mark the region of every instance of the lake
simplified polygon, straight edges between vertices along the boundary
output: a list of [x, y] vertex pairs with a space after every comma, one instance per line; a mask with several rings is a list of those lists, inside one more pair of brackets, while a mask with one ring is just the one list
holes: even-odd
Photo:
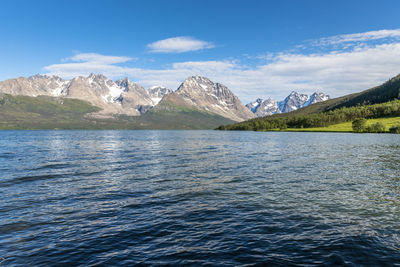
[[215, 265], [220, 266], [243, 265], [365, 265], [376, 266], [400, 264], [400, 135], [334, 133], [247, 132], [201, 131], [0, 131], [0, 266], [114, 266], [149, 265]]

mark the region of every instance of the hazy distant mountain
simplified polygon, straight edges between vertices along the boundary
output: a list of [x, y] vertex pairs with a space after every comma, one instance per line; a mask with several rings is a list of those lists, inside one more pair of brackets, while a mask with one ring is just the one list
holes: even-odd
[[162, 86], [154, 86], [150, 88], [149, 87], [148, 92], [154, 104], [158, 104], [164, 96], [173, 92], [173, 90]]
[[263, 100], [259, 98], [259, 99], [246, 105], [246, 107], [259, 117], [271, 115], [280, 113], [284, 113], [299, 109], [310, 105], [316, 103], [328, 100], [330, 96], [323, 93], [314, 93], [310, 96], [304, 94], [300, 94], [294, 91], [282, 101], [276, 101], [272, 99]]
[[221, 84], [212, 82], [207, 78], [199, 76], [193, 76], [186, 79], [179, 87], [176, 91], [165, 96], [160, 102], [158, 106], [156, 106], [155, 111], [177, 109], [175, 110], [184, 109], [192, 109], [213, 114], [216, 114], [234, 121], [243, 121], [255, 117], [255, 115], [245, 107], [237, 97], [225, 86]]

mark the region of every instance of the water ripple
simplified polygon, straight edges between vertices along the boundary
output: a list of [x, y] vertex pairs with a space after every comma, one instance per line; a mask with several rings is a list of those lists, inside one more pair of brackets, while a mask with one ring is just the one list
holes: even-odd
[[400, 263], [400, 218], [399, 135], [365, 135], [330, 133], [273, 133], [193, 131], [2, 131], [0, 138], [0, 266], [128, 266], [137, 265], [284, 266], [297, 265], [301, 266], [342, 265], [392, 266]]

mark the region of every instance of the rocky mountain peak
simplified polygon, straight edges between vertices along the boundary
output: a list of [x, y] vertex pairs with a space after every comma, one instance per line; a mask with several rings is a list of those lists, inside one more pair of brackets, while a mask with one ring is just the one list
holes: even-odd
[[130, 85], [131, 85], [131, 81], [127, 78], [129, 77], [125, 77], [125, 78], [115, 81], [115, 82], [118, 86], [123, 87], [124, 87], [127, 91]]
[[189, 77], [183, 82], [175, 92], [163, 86], [157, 86], [146, 90], [140, 85], [130, 81], [126, 78], [114, 82], [114, 81], [101, 74], [90, 73], [87, 77], [80, 76], [69, 80], [64, 80], [57, 76], [35, 75], [28, 78], [21, 77], [0, 82], [0, 93], [5, 93], [15, 95], [39, 96], [41, 95], [72, 98], [80, 99], [88, 102], [102, 109], [101, 114], [116, 114], [139, 115], [152, 108], [167, 97], [172, 95], [170, 99], [175, 99], [179, 105], [185, 106], [215, 115], [219, 115], [235, 121], [242, 121], [255, 117], [225, 85], [213, 82], [207, 78], [198, 75]]
[[88, 79], [94, 80], [96, 78], [96, 74], [92, 73], [90, 73], [87, 78]]
[[215, 113], [224, 117], [237, 121], [241, 121], [255, 117], [227, 87], [221, 84], [212, 82], [208, 78], [196, 75], [187, 78], [172, 95], [178, 95], [188, 105], [200, 108], [208, 112]]
[[29, 80], [44, 79], [49, 79], [52, 77], [45, 75], [38, 74], [28, 77]]
[[97, 83], [105, 83], [109, 81], [113, 82], [110, 80], [105, 76], [101, 74], [96, 74], [92, 73], [85, 79], [90, 83], [94, 82]]
[[288, 100], [292, 99], [294, 100], [305, 101], [310, 97], [306, 94], [301, 94], [295, 91], [292, 91], [288, 97], [285, 98]]
[[178, 91], [183, 91], [187, 90], [196, 91], [209, 91], [213, 89], [214, 89], [215, 85], [212, 81], [205, 77], [199, 76], [195, 75], [197, 76], [192, 76], [185, 79], [184, 81], [178, 89]]
[[35, 75], [29, 76], [27, 79], [31, 81], [45, 80], [50, 81], [64, 81], [61, 77], [53, 75], [51, 76], [39, 74], [37, 74]]
[[260, 105], [263, 101], [263, 99], [259, 98], [257, 98], [256, 101], [248, 103], [248, 104], [245, 106], [249, 109], [254, 113], [256, 113], [258, 108], [259, 108]]
[[320, 102], [325, 101], [331, 98], [330, 97], [330, 96], [325, 94], [321, 92], [316, 92], [312, 94], [307, 102], [307, 106], [308, 105]]
[[303, 107], [303, 106], [307, 101], [309, 98], [309, 96], [305, 94], [301, 94], [294, 91], [292, 91], [289, 96], [288, 96], [282, 101], [278, 102], [278, 106], [282, 113], [289, 112], [297, 109]]
[[313, 93], [310, 97], [306, 94], [301, 94], [293, 90], [284, 100], [278, 102], [270, 98], [266, 100], [259, 99], [246, 105], [246, 107], [254, 113], [259, 117], [288, 112], [316, 103], [328, 100], [329, 96], [323, 93]]

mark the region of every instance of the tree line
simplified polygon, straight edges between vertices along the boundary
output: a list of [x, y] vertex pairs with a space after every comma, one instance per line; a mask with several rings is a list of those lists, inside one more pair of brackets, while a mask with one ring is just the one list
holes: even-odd
[[[253, 130], [257, 131], [272, 130], [284, 130], [288, 128], [296, 129], [303, 128], [326, 127], [330, 125], [351, 121], [352, 122], [361, 119], [368, 119], [386, 117], [393, 117], [400, 116], [400, 100], [395, 100], [379, 104], [367, 105], [359, 105], [351, 107], [344, 107], [330, 111], [306, 115], [296, 115], [294, 116], [289, 114], [284, 117], [279, 117], [269, 116], [261, 118], [252, 119], [247, 121], [230, 125], [223, 125], [217, 128], [219, 130]], [[370, 128], [371, 131], [379, 131], [382, 129], [382, 125], [375, 125], [374, 128]]]

